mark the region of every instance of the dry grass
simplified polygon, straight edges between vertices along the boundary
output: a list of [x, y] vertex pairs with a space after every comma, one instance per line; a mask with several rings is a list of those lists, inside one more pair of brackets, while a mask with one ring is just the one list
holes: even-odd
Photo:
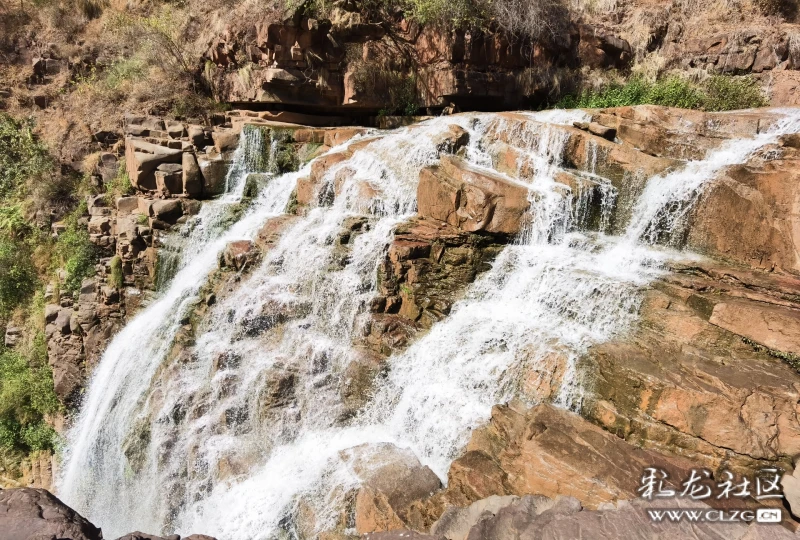
[[626, 9], [632, 2], [632, 0], [570, 0], [569, 5], [570, 10], [574, 13], [591, 16], [606, 14]]

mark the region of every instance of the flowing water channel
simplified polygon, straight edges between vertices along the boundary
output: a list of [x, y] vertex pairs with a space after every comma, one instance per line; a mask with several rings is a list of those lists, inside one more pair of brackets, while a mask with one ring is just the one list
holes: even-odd
[[[364, 407], [353, 414], [341, 398], [347, 366], [365, 353], [353, 345], [377, 288], [377, 270], [397, 225], [415, 215], [419, 170], [439, 161], [435, 137], [454, 123], [471, 133], [464, 157], [476, 167], [492, 168], [492, 132], [506, 127], [495, 115], [455, 115], [384, 134], [327, 172], [326, 181], [344, 177], [334, 199], [288, 221], [276, 245], [217, 302], [197, 325], [191, 350], [175, 355], [172, 346], [191, 309], [196, 306], [225, 246], [232, 240], [252, 239], [266, 222], [282, 217], [298, 179], [309, 170], [274, 176], [239, 219], [230, 220], [230, 209], [241, 201], [246, 175], [254, 170], [252, 152], [269, 153], [269, 142], [246, 130], [228, 180], [228, 194], [204, 205], [199, 215], [169, 241], [174, 254], [174, 277], [162, 284], [160, 295], [113, 339], [92, 377], [79, 417], [70, 431], [57, 494], [112, 537], [131, 531], [201, 533], [228, 539], [294, 538], [298, 515], [312, 513], [318, 531], [334, 525], [350, 489], [358, 485], [352, 448], [386, 442], [409, 449], [444, 480], [450, 463], [462, 451], [472, 430], [488, 420], [492, 406], [518, 396], [537, 401], [523, 386], [526, 374], [557, 358], [562, 366], [558, 391], [544, 398], [577, 411], [581, 405], [581, 381], [574, 362], [588, 347], [625, 332], [636, 320], [641, 290], [662, 273], [668, 259], [687, 256], [665, 246], [680, 235], [692, 204], [718, 171], [747, 157], [782, 134], [800, 131], [798, 113], [789, 113], [768, 132], [752, 139], [731, 141], [673, 172], [649, 178], [630, 205], [629, 220], [611, 230], [610, 218], [621, 198], [609, 181], [586, 170], [594, 190], [571, 190], [557, 181], [568, 136], [555, 125], [586, 119], [580, 110], [531, 114], [533, 131], [517, 133], [512, 142], [534, 163], [534, 176], [525, 180], [530, 190], [530, 221], [525, 230], [467, 290], [447, 318], [388, 360], [388, 367]], [[343, 258], [336, 241], [345, 225], [357, 219], [367, 222]], [[590, 206], [600, 209], [600, 219], [590, 220]]]

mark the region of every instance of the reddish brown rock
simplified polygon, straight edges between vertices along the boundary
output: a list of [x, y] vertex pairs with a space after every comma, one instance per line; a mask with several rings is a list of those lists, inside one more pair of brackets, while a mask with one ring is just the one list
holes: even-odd
[[232, 241], [226, 246], [220, 258], [220, 265], [239, 271], [243, 270], [247, 267], [251, 267], [256, 261], [260, 257], [260, 253], [253, 241], [246, 240]]
[[412, 502], [428, 496], [441, 487], [439, 479], [429, 468], [421, 465], [415, 455], [409, 450], [400, 449], [390, 444], [364, 445], [342, 452], [343, 458], [351, 462], [354, 471], [363, 483], [356, 496], [355, 507], [355, 527], [359, 534], [405, 528], [408, 509]]
[[467, 232], [483, 231], [490, 233], [513, 235], [519, 232], [524, 225], [524, 217], [529, 206], [529, 191], [526, 186], [514, 183], [501, 176], [471, 167], [459, 158], [447, 156], [441, 158], [439, 166], [426, 168], [421, 171], [417, 197], [419, 214], [423, 217], [439, 220]]
[[[706, 190], [694, 209], [688, 241], [690, 247], [713, 256], [767, 270], [789, 272], [800, 276], [800, 216], [796, 202], [800, 196], [800, 157], [794, 147], [768, 147], [765, 152], [754, 156], [746, 164], [726, 169]], [[790, 140], [784, 140], [784, 144], [791, 144]]]
[[155, 191], [157, 188], [155, 172], [159, 165], [167, 163], [181, 164], [182, 152], [159, 145], [150, 143], [140, 139], [128, 137], [126, 141], [125, 151], [127, 172], [133, 186], [144, 191]]
[[465, 455], [454, 462], [449, 475], [448, 490], [458, 492], [471, 502], [492, 495], [505, 495], [542, 494], [546, 496], [569, 495], [578, 499], [585, 507], [596, 508], [603, 503], [635, 498], [642, 472], [646, 467], [657, 466], [673, 472], [673, 478], [691, 467], [690, 462], [634, 447], [610, 433], [586, 421], [576, 414], [547, 405], [540, 405], [528, 410], [499, 406], [493, 410], [492, 420], [487, 426], [474, 432]]
[[356, 136], [366, 133], [368, 130], [364, 128], [336, 128], [338, 129], [325, 130], [323, 142], [325, 146], [334, 147], [345, 143]]
[[741, 301], [726, 303], [720, 303], [715, 305], [709, 322], [715, 325], [742, 336], [776, 351], [793, 353], [800, 350], [800, 310], [771, 305], [761, 305], [753, 302]]
[[[764, 281], [749, 281], [747, 272], [736, 273], [741, 282], [712, 271], [702, 274], [695, 269], [668, 277], [658, 290], [649, 292], [641, 309], [642, 320], [636, 333], [630, 339], [597, 345], [581, 360], [581, 368], [586, 375], [590, 391], [582, 410], [587, 417], [627, 440], [667, 453], [684, 456], [712, 470], [724, 467], [745, 471], [764, 466], [790, 467], [793, 459], [800, 451], [800, 428], [796, 407], [800, 375], [788, 365], [729, 330], [755, 335], [776, 312], [784, 312], [788, 309], [769, 304], [789, 303], [781, 295], [780, 284], [769, 289]], [[738, 322], [731, 306], [740, 306], [744, 303], [752, 323]], [[743, 302], [742, 297], [759, 296], [761, 303]], [[708, 321], [716, 311], [716, 324]], [[763, 292], [755, 292], [757, 283]]]

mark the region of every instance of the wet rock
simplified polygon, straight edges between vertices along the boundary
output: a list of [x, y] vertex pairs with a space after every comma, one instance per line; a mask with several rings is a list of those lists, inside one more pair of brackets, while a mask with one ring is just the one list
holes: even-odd
[[412, 510], [412, 520], [417, 530], [431, 524], [430, 519], [448, 505], [465, 506], [493, 495], [503, 496], [536, 493], [551, 497], [566, 495], [578, 498], [585, 507], [596, 508], [605, 503], [636, 498], [642, 470], [654, 466], [667, 470], [672, 478], [681, 478], [692, 466], [691, 462], [635, 447], [575, 414], [543, 403], [530, 409], [513, 406], [494, 406], [490, 423], [474, 432], [464, 455], [453, 462], [448, 475], [448, 487], [425, 501], [418, 502]]
[[775, 305], [771, 306], [745, 301], [735, 301], [716, 304], [709, 320], [710, 323], [747, 338], [757, 343], [773, 350], [786, 353], [800, 351], [800, 310], [793, 309]]
[[139, 531], [127, 534], [117, 539], [118, 540], [216, 540], [215, 538], [200, 534], [193, 534], [188, 536], [182, 537], [176, 534], [164, 536], [165, 537], [138, 532]]
[[342, 403], [345, 410], [345, 415], [353, 415], [367, 403], [371, 397], [377, 377], [386, 368], [382, 357], [370, 352], [364, 352], [351, 361], [344, 370], [341, 393]]
[[321, 204], [326, 195], [324, 192], [320, 193], [322, 182], [328, 172], [336, 166], [349, 158], [350, 154], [346, 152], [336, 152], [338, 153], [328, 154], [319, 158], [312, 163], [309, 177], [298, 178], [295, 196], [297, 204], [301, 206], [312, 206], [316, 204]]
[[[452, 305], [467, 285], [474, 281], [478, 273], [489, 268], [489, 263], [503, 247], [493, 236], [463, 232], [450, 225], [431, 219], [415, 218], [397, 228], [395, 236], [379, 269], [381, 302], [375, 305], [381, 305], [386, 313], [395, 313], [424, 327], [428, 327], [448, 314]], [[379, 346], [384, 337], [373, 340], [372, 346]]]
[[[747, 284], [747, 272], [734, 273], [742, 282], [727, 281], [723, 270], [718, 281], [712, 278], [717, 271], [701, 274], [695, 269], [669, 277], [667, 283], [646, 295], [641, 310], [642, 322], [634, 340], [610, 342], [593, 347], [579, 364], [590, 385], [591, 391], [582, 409], [585, 416], [621, 437], [659, 451], [686, 457], [712, 470], [722, 467], [742, 471], [768, 466], [790, 468], [795, 455], [800, 454], [800, 426], [795, 419], [798, 396], [796, 371], [778, 359], [746, 342], [739, 336], [708, 322], [716, 304], [729, 304], [733, 295], [751, 294], [757, 281]], [[763, 313], [751, 312], [754, 328], [773, 312], [766, 300], [785, 302], [766, 294], [761, 294]], [[776, 295], [779, 289], [770, 291], [762, 280], [761, 289]]]
[[363, 128], [336, 128], [338, 129], [325, 130], [324, 135], [323, 142], [325, 146], [334, 147], [343, 144], [358, 135], [360, 135], [368, 132], [368, 130]]
[[772, 147], [764, 154], [753, 155], [746, 164], [726, 169], [711, 183], [694, 208], [687, 240], [689, 247], [702, 253], [769, 271], [800, 273], [800, 259], [796, 255], [800, 246], [800, 238], [796, 232], [800, 226], [800, 218], [794, 208], [800, 193], [800, 156], [795, 149]]
[[[571, 497], [559, 497], [554, 499], [538, 496], [525, 496], [477, 522], [470, 530], [464, 540], [504, 540], [508, 539], [531, 540], [542, 538], [589, 538], [601, 540], [610, 540], [618, 538], [679, 538], [691, 540], [717, 540], [723, 530], [719, 524], [710, 522], [668, 521], [654, 525], [647, 510], [664, 508], [663, 502], [639, 500], [621, 502], [617, 505], [598, 510], [590, 510], [582, 507], [579, 501]], [[724, 524], [724, 538], [740, 540], [773, 538], [777, 540], [788, 540], [796, 535], [783, 527], [739, 522]], [[670, 501], [670, 509], [704, 512], [711, 509], [702, 502], [678, 498]]]
[[264, 253], [276, 245], [281, 239], [286, 229], [296, 222], [297, 217], [290, 215], [282, 215], [267, 220], [257, 234], [255, 241], [256, 246]]
[[469, 142], [469, 132], [460, 126], [452, 124], [443, 132], [434, 136], [432, 140], [440, 154], [447, 153], [456, 153], [462, 148], [466, 146]]
[[296, 374], [288, 370], [280, 368], [272, 368], [267, 372], [264, 383], [258, 397], [258, 403], [262, 418], [266, 418], [269, 414], [270, 410], [283, 408], [290, 404], [294, 399], [295, 388], [298, 378]]
[[32, 538], [68, 538], [72, 540], [103, 540], [101, 531], [46, 490], [29, 488], [0, 490], [0, 529], [4, 540], [28, 540]]
[[253, 242], [248, 240], [230, 242], [225, 248], [221, 256], [221, 266], [231, 268], [235, 270], [240, 271], [247, 267], [251, 266], [256, 262], [260, 255], [258, 250]]
[[441, 483], [436, 475], [427, 467], [420, 464], [413, 452], [386, 443], [377, 445], [363, 445], [342, 452], [343, 459], [350, 462], [353, 470], [363, 483], [356, 496], [355, 509], [355, 527], [360, 534], [401, 528], [405, 526], [406, 513], [412, 502], [429, 495], [440, 488]]
[[723, 113], [707, 113], [696, 111], [646, 105], [642, 106], [605, 109], [593, 116], [594, 123], [616, 129], [618, 139], [644, 152], [655, 156], [682, 159], [702, 159], [708, 150], [717, 147], [726, 139], [749, 138], [760, 132], [778, 117], [767, 112], [749, 113], [745, 112], [734, 115]]
[[422, 169], [417, 195], [419, 215], [438, 220], [468, 232], [484, 231], [488, 233], [495, 233], [513, 235], [520, 231], [524, 223], [524, 216], [530, 204], [528, 198], [528, 190], [525, 186], [512, 183], [502, 176], [476, 169], [457, 158], [446, 156], [441, 159], [440, 166]]
[[212, 139], [217, 152], [222, 153], [234, 151], [238, 145], [239, 139], [239, 135], [235, 130], [219, 129], [214, 129], [212, 132]]

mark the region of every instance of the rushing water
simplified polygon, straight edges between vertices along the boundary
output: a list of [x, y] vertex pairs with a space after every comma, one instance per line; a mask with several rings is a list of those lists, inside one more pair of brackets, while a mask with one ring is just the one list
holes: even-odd
[[[57, 494], [112, 536], [135, 530], [201, 532], [227, 539], [273, 538], [292, 533], [300, 515], [314, 514], [319, 531], [333, 525], [348, 489], [359, 483], [350, 449], [366, 443], [390, 442], [411, 450], [442, 478], [475, 427], [488, 420], [492, 406], [518, 395], [531, 402], [547, 398], [565, 407], [580, 408], [582, 390], [574, 362], [587, 347], [623, 332], [635, 321], [641, 288], [662, 272], [663, 263], [677, 253], [655, 246], [681, 234], [690, 208], [705, 184], [723, 167], [740, 162], [782, 133], [800, 131], [796, 112], [755, 139], [730, 142], [677, 172], [651, 178], [635, 203], [624, 235], [606, 235], [618, 195], [609, 182], [586, 170], [592, 190], [571, 190], [557, 182], [567, 136], [554, 125], [586, 119], [578, 110], [531, 115], [538, 123], [512, 141], [532, 163], [530, 224], [467, 291], [450, 315], [409, 347], [389, 358], [387, 371], [364, 408], [354, 414], [342, 397], [348, 365], [364, 360], [364, 352], [353, 345], [376, 287], [376, 270], [397, 225], [414, 214], [419, 170], [439, 160], [434, 137], [456, 123], [472, 135], [464, 156], [476, 167], [492, 167], [493, 133], [511, 127], [492, 115], [464, 115], [438, 119], [382, 136], [327, 172], [322, 190], [337, 191], [333, 200], [285, 223], [278, 243], [250, 273], [235, 281], [198, 327], [190, 355], [169, 355], [175, 336], [224, 246], [231, 240], [254, 237], [264, 223], [282, 215], [298, 178], [309, 170], [274, 177], [243, 217], [227, 228], [222, 225], [228, 207], [240, 199], [254, 143], [267, 153], [266, 142], [243, 137], [225, 197], [206, 205], [180, 239], [178, 270], [156, 301], [115, 336], [94, 374], [80, 415], [71, 431]], [[540, 370], [557, 372], [553, 395], [543, 395], [530, 376]], [[342, 229], [357, 222], [362, 230], [342, 249]], [[599, 223], [589, 226], [589, 206], [601, 208]]]

